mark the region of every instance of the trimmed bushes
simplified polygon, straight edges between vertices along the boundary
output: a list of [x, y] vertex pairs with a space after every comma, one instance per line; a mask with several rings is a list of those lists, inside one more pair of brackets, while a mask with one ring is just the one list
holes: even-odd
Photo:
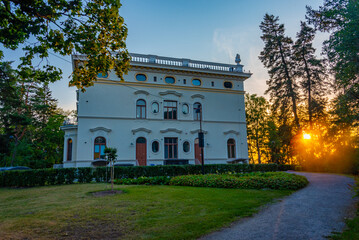
[[[93, 168], [90, 167], [86, 168], [75, 168], [53, 169], [26, 170], [24, 171], [6, 171], [0, 172], [0, 187], [25, 187], [49, 185], [64, 184], [72, 184], [77, 178], [77, 182], [86, 183], [93, 181], [94, 178], [96, 182], [108, 182], [110, 177], [109, 168]], [[115, 179], [164, 176], [169, 177], [184, 175], [193, 175], [202, 173], [202, 169], [200, 165], [174, 165], [170, 166], [146, 166], [124, 167], [115, 167]], [[288, 165], [266, 164], [255, 165], [251, 164], [213, 164], [209, 165], [205, 165], [205, 173], [208, 174], [229, 173], [246, 173], [256, 171], [269, 172], [267, 171], [290, 170], [294, 170], [294, 166]]]
[[239, 175], [218, 175], [214, 174], [202, 175], [190, 175], [173, 177], [170, 181], [170, 185], [183, 186], [205, 187], [226, 188], [254, 189], [262, 189], [264, 188], [282, 190], [297, 190], [306, 186], [309, 183], [305, 177], [293, 174], [285, 173], [271, 173], [269, 174], [261, 174]]
[[134, 179], [135, 178], [130, 178], [116, 179], [115, 182], [116, 184], [131, 185], [169, 185], [170, 181], [170, 177], [164, 176], [159, 176], [157, 177], [141, 177]]
[[10, 171], [6, 171], [0, 172], [0, 187], [23, 187], [42, 186], [47, 185], [68, 184], [72, 184], [75, 180], [77, 169], [75, 168], [66, 168], [64, 169], [44, 169], [32, 170]]

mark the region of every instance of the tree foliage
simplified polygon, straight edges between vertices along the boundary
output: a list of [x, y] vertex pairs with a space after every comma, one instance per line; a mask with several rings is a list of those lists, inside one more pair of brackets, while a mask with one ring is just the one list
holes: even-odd
[[297, 110], [298, 98], [298, 87], [293, 79], [294, 75], [294, 64], [291, 57], [292, 55], [292, 46], [293, 42], [291, 38], [285, 36], [284, 24], [278, 24], [279, 18], [272, 15], [266, 14], [260, 25], [263, 34], [261, 37], [265, 45], [263, 50], [260, 54], [259, 58], [268, 70], [270, 78], [267, 82], [268, 88], [266, 92], [270, 94], [271, 100], [273, 103], [274, 111], [279, 110], [281, 119], [285, 122], [288, 118], [290, 111], [293, 115], [296, 126], [299, 128], [300, 124]]
[[326, 104], [326, 96], [328, 93], [328, 82], [326, 79], [326, 70], [322, 59], [316, 59], [315, 50], [312, 45], [315, 35], [315, 30], [309, 26], [305, 22], [301, 22], [301, 30], [297, 34], [297, 39], [293, 47], [293, 58], [295, 69], [295, 75], [298, 79], [300, 90], [305, 94], [303, 98], [307, 98], [307, 113], [310, 126], [312, 125], [314, 116], [314, 120], [318, 120], [324, 115]]
[[65, 117], [58, 111], [56, 100], [52, 98], [47, 82], [42, 82], [42, 71], [32, 70], [29, 67], [26, 72], [12, 69], [10, 63], [5, 62], [0, 64], [0, 106], [0, 124], [1, 138], [5, 145], [1, 152], [3, 159], [2, 165], [24, 165], [35, 168], [51, 167], [54, 163], [59, 163], [62, 159], [63, 137], [63, 133], [59, 128], [63, 122]]
[[[84, 88], [91, 86], [96, 79], [97, 73], [106, 72], [113, 68], [119, 77], [123, 80], [123, 74], [127, 73], [130, 59], [125, 42], [127, 35], [127, 28], [124, 23], [124, 19], [119, 15], [119, 9], [121, 6], [120, 0], [96, 0], [88, 1], [74, 0], [66, 1], [62, 0], [56, 1], [48, 1], [42, 0], [32, 1], [10, 0], [1, 0], [0, 5], [0, 43], [6, 48], [14, 50], [22, 46], [25, 52], [25, 56], [21, 58], [21, 68], [24, 72], [28, 68], [32, 68], [35, 57], [44, 58], [48, 57], [50, 50], [62, 55], [69, 55], [74, 52], [86, 55], [87, 59], [83, 68], [75, 68], [69, 85], [76, 86], [84, 91]], [[54, 75], [45, 79], [52, 81], [58, 80], [62, 72], [57, 68], [47, 64], [42, 70], [45, 75]], [[0, 51], [0, 60], [4, 52]]]
[[[260, 165], [264, 154], [265, 155], [266, 150], [265, 143], [266, 145], [267, 127], [268, 117], [269, 105], [265, 98], [258, 96], [255, 94], [250, 95], [246, 93], [245, 98], [246, 119], [247, 125], [247, 134], [249, 150], [250, 155], [252, 160], [258, 162]], [[257, 157], [254, 156], [254, 152], [256, 153]]]
[[359, 27], [359, 2], [356, 0], [325, 0], [323, 5], [317, 11], [307, 6], [307, 16], [308, 22], [312, 24], [321, 31], [326, 31], [330, 33], [329, 40], [324, 42], [324, 49], [335, 75], [335, 89], [338, 94], [337, 96], [336, 103], [341, 105], [336, 105], [336, 112], [344, 115], [338, 117], [343, 121], [350, 121], [349, 124], [358, 123], [359, 117]]

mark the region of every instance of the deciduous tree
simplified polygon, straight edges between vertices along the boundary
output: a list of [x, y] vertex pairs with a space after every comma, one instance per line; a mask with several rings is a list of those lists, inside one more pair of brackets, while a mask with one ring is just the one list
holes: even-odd
[[[87, 87], [91, 86], [96, 79], [97, 74], [101, 72], [107, 72], [111, 69], [114, 69], [119, 77], [123, 80], [123, 74], [127, 74], [130, 59], [127, 51], [125, 42], [127, 35], [127, 28], [124, 23], [124, 19], [119, 15], [119, 9], [121, 6], [120, 0], [98, 0], [84, 1], [78, 0], [62, 1], [51, 1], [41, 0], [33, 1], [11, 0], [2, 0], [0, 3], [0, 43], [5, 47], [13, 50], [22, 46], [26, 54], [21, 59], [21, 66], [31, 68], [34, 66], [33, 61], [36, 55], [41, 59], [48, 57], [50, 51], [63, 55], [69, 55], [75, 52], [79, 54], [85, 54], [87, 57], [83, 67], [74, 70], [70, 84], [83, 90]], [[54, 74], [55, 78], [48, 78], [48, 80], [55, 81], [61, 75], [61, 71], [53, 66], [46, 64], [42, 70], [45, 74]], [[4, 52], [0, 51], [0, 59]]]

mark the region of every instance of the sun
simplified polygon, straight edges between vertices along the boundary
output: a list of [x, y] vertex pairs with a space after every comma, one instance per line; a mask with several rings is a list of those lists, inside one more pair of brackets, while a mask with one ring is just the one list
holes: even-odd
[[311, 140], [311, 135], [307, 133], [303, 133], [303, 139], [309, 140], [310, 138]]

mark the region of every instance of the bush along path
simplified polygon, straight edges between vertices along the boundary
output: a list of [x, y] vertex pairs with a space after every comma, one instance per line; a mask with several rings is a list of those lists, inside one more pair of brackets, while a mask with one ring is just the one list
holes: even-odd
[[282, 240], [293, 239], [297, 239], [304, 240], [309, 239], [324, 240], [334, 232], [340, 232], [344, 230], [346, 218], [351, 217], [355, 214], [356, 199], [353, 198], [354, 193], [350, 186], [354, 186], [355, 183], [353, 178], [333, 174], [311, 173], [306, 173], [295, 173], [305, 176], [309, 181], [309, 185], [305, 188], [298, 191], [276, 203], [267, 207], [257, 214], [250, 218], [240, 220], [229, 227], [201, 238], [202, 240], [219, 239], [263, 240], [270, 239]]
[[268, 172], [264, 173], [260, 172], [251, 172], [253, 173], [221, 174], [193, 175], [185, 175], [173, 177], [157, 176], [159, 177], [150, 177], [128, 178], [118, 179], [114, 182], [118, 184], [131, 185], [165, 185], [184, 186], [201, 187], [224, 188], [249, 189], [262, 189], [285, 190], [297, 190], [304, 187], [308, 184], [308, 180], [303, 176], [280, 172]]

